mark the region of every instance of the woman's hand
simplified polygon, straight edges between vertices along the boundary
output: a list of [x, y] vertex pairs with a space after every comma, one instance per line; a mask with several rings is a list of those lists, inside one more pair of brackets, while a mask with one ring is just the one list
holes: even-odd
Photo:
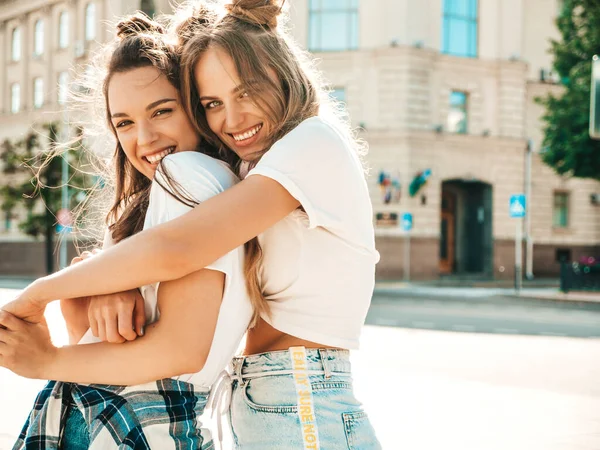
[[[82, 297], [78, 298], [60, 299], [60, 307], [62, 315], [65, 320], [67, 329], [69, 336], [69, 343], [73, 345], [77, 343], [89, 328], [88, 311], [90, 301], [90, 297]], [[71, 266], [91, 257], [102, 250], [94, 249], [92, 252], [86, 251], [71, 260]]]
[[129, 291], [113, 294], [106, 295], [92, 296], [89, 303], [88, 314], [89, 325], [93, 335], [104, 341], [115, 343], [119, 343], [135, 340], [138, 336], [142, 336], [144, 332], [145, 318], [144, 300], [137, 288]]
[[21, 376], [28, 378], [45, 379], [44, 375], [54, 360], [58, 349], [52, 345], [46, 321], [42, 318], [39, 322], [33, 323], [20, 319], [5, 311], [0, 311], [0, 366], [4, 367]]
[[31, 323], [38, 323], [44, 320], [44, 314], [47, 304], [47, 302], [40, 300], [38, 296], [35, 293], [35, 287], [36, 283], [35, 281], [22, 291], [15, 299], [1, 307], [0, 311], [5, 311], [16, 317]]

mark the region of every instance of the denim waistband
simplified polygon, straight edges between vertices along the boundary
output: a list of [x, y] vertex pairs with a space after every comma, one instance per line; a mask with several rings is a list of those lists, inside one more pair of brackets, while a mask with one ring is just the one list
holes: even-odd
[[[294, 370], [293, 369], [289, 350], [283, 350], [238, 357], [235, 357], [232, 362], [232, 374], [243, 377], [247, 375], [269, 372], [288, 371]], [[306, 349], [307, 363], [306, 369], [310, 372], [339, 373], [351, 373], [351, 366], [348, 350], [334, 349]]]

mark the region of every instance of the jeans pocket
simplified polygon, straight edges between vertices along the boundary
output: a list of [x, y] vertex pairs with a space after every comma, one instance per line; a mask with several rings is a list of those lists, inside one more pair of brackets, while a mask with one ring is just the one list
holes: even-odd
[[380, 450], [381, 446], [377, 439], [373, 428], [368, 418], [367, 414], [363, 411], [342, 413], [347, 442], [349, 450]]
[[283, 377], [268, 377], [272, 379], [264, 378], [253, 380], [249, 380], [240, 386], [242, 396], [247, 406], [252, 410], [265, 413], [282, 414], [297, 414], [298, 410], [295, 386], [291, 378], [288, 380]]

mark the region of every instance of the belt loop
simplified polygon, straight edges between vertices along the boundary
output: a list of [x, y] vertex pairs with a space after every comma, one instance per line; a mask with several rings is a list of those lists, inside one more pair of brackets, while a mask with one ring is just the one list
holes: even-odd
[[328, 359], [329, 353], [327, 349], [318, 349], [322, 365], [323, 365], [325, 379], [327, 380], [331, 378], [332, 374], [329, 358]]
[[236, 379], [241, 380], [243, 364], [245, 360], [245, 356], [241, 356], [239, 357], [234, 357], [232, 366], [233, 378]]

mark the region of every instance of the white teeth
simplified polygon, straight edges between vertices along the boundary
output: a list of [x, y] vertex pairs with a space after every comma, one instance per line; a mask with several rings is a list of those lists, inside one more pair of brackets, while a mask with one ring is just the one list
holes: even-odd
[[232, 134], [232, 135], [236, 141], [242, 141], [248, 139], [253, 136], [262, 128], [262, 124], [259, 124], [254, 128], [249, 131], [246, 132], [241, 134]]
[[175, 147], [171, 147], [157, 154], [149, 155], [146, 156], [146, 159], [152, 164], [158, 163], [161, 160], [166, 156], [173, 152]]

